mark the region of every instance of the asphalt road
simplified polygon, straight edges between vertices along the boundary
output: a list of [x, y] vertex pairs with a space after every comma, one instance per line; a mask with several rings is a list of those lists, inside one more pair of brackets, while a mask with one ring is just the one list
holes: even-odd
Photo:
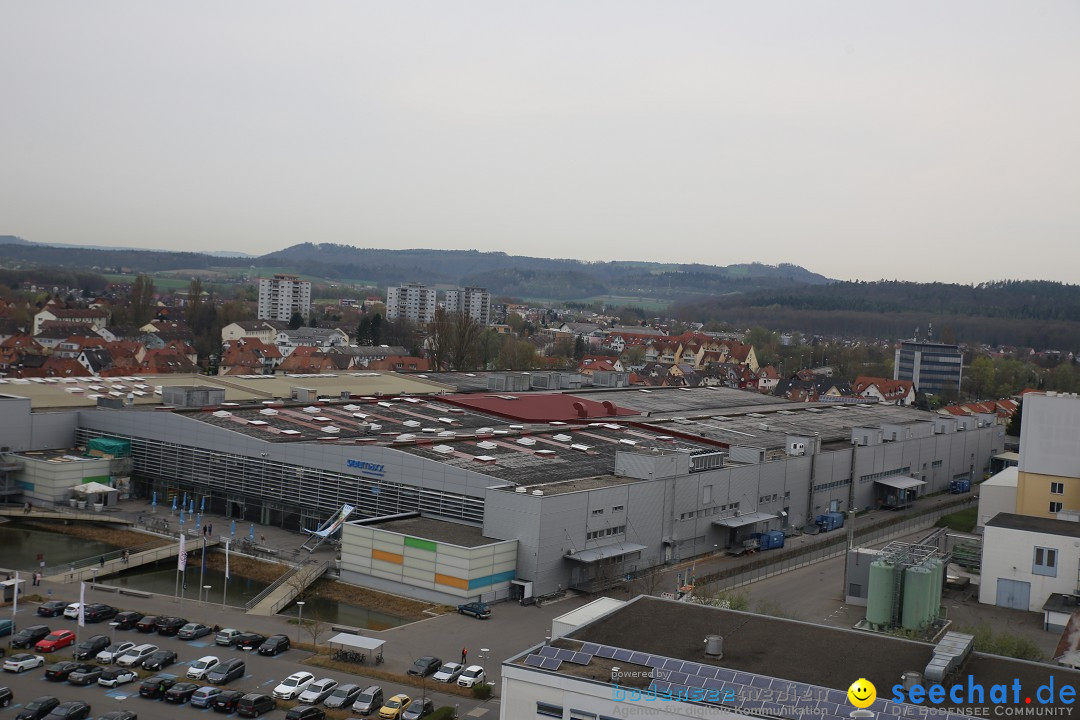
[[[83, 627], [80, 635], [83, 639], [94, 634], [113, 634], [115, 638], [156, 644], [163, 649], [171, 649], [178, 654], [178, 662], [158, 674], [184, 676], [189, 664], [205, 655], [214, 655], [223, 660], [229, 657], [242, 656], [246, 662], [248, 675], [225, 686], [229, 689], [269, 694], [282, 679], [299, 670], [311, 672], [318, 678], [331, 677], [343, 683], [348, 682], [365, 685], [380, 684], [347, 673], [324, 670], [300, 664], [309, 654], [305, 651], [293, 649], [276, 657], [266, 657], [253, 653], [214, 645], [212, 635], [191, 641], [127, 631], [114, 631], [105, 623]], [[3, 672], [0, 676], [0, 684], [11, 688], [14, 694], [13, 704], [2, 713], [6, 716], [14, 716], [18, 708], [36, 697], [54, 695], [62, 701], [81, 700], [91, 704], [93, 718], [117, 709], [135, 710], [141, 720], [177, 720], [213, 711], [144, 699], [138, 696], [138, 682], [112, 689], [94, 685], [82, 687], [46, 680], [43, 667], [19, 673]], [[428, 693], [438, 707], [445, 705], [458, 706], [460, 717], [484, 704], [474, 700], [437, 692], [438, 683], [427, 681]], [[41, 618], [42, 623], [53, 629], [75, 627], [75, 621], [59, 618]], [[420, 694], [416, 689], [403, 686], [383, 685], [386, 697], [402, 692], [414, 697]], [[44, 656], [47, 664], [71, 659], [71, 650], [67, 648]], [[263, 715], [267, 718], [279, 719], [285, 716], [285, 708]], [[497, 717], [498, 709], [489, 705], [489, 711], [472, 717]], [[8, 655], [27, 651], [5, 648]], [[156, 674], [140, 670], [141, 677], [149, 677]], [[202, 717], [221, 716], [215, 713]]]

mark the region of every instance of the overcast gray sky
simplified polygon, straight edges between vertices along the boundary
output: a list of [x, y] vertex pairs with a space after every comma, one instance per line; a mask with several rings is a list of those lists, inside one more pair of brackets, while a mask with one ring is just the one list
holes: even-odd
[[262, 253], [305, 241], [384, 247], [474, 248], [540, 256], [714, 263], [791, 262], [835, 278], [977, 281], [1009, 277], [1076, 282], [1080, 245], [1080, 2], [719, 2], [456, 2], [88, 1], [7, 0], [0, 9], [0, 232], [36, 241]]

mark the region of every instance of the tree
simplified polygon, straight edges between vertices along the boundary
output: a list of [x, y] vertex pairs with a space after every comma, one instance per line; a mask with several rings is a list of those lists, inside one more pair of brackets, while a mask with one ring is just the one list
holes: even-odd
[[496, 364], [499, 369], [519, 371], [532, 369], [536, 367], [536, 350], [532, 343], [526, 340], [518, 340], [507, 338], [499, 352]]
[[575, 340], [573, 354], [574, 360], [580, 363], [586, 353], [586, 344], [584, 339], [582, 336], [578, 335]]
[[294, 311], [290, 319], [288, 327], [292, 330], [296, 330], [302, 326], [304, 322], [304, 318], [298, 311]]
[[379, 345], [383, 344], [383, 321], [381, 313], [376, 312], [371, 319], [370, 332], [371, 345]]
[[133, 324], [140, 327], [148, 322], [151, 316], [151, 312], [155, 290], [153, 279], [143, 274], [139, 274], [132, 285], [131, 306], [131, 315]]
[[981, 400], [994, 388], [995, 372], [994, 362], [989, 358], [984, 356], [975, 359], [969, 367], [966, 376], [966, 382], [969, 395]]
[[1021, 401], [1017, 406], [1016, 410], [1010, 418], [1006, 428], [1006, 435], [1019, 437], [1021, 433], [1022, 421], [1022, 409], [1023, 405]]
[[360, 346], [369, 346], [373, 344], [371, 340], [371, 329], [372, 319], [369, 314], [365, 314], [360, 317], [356, 335], [356, 344]]
[[427, 344], [428, 358], [436, 370], [472, 370], [477, 368], [481, 358], [480, 341], [485, 328], [465, 313], [449, 312], [440, 309], [436, 311], [435, 318], [429, 328]]

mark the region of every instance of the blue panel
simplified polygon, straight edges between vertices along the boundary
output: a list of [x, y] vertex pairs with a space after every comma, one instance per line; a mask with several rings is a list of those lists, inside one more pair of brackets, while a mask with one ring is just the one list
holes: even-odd
[[633, 654], [631, 651], [624, 649], [615, 649], [614, 659], [620, 662], [629, 662]]
[[559, 651], [559, 649], [552, 646], [544, 646], [536, 653], [544, 657], [556, 657]]
[[529, 654], [523, 663], [526, 665], [536, 667], [541, 667], [544, 657], [539, 655], [533, 654]]
[[667, 670], [681, 671], [684, 662], [680, 660], [674, 659], [669, 659], [664, 662], [663, 667], [666, 671]]
[[736, 673], [735, 671], [730, 670], [723, 668], [718, 668], [715, 677], [719, 680], [727, 681], [729, 682], [734, 680]]
[[649, 657], [647, 653], [634, 652], [631, 658], [630, 662], [634, 664], [641, 665], [646, 665]]
[[767, 689], [771, 687], [772, 679], [767, 677], [758, 676], [754, 676], [750, 684], [754, 687], [763, 688]]
[[580, 652], [573, 653], [573, 657], [569, 659], [569, 662], [582, 665], [588, 665], [592, 659], [592, 655], [586, 653]]
[[680, 684], [685, 684], [688, 676], [684, 673], [671, 671], [668, 675], [666, 679], [673, 683]]
[[711, 690], [715, 690], [719, 691], [723, 689], [724, 683], [716, 679], [704, 678], [704, 687]]
[[606, 659], [610, 659], [614, 658], [617, 649], [610, 646], [600, 646], [600, 648], [593, 654], [599, 657]]
[[584, 643], [580, 651], [594, 656], [598, 651], [601, 646], [597, 644], [593, 643]]
[[697, 675], [688, 675], [685, 683], [687, 686], [697, 688], [704, 688], [707, 678]]

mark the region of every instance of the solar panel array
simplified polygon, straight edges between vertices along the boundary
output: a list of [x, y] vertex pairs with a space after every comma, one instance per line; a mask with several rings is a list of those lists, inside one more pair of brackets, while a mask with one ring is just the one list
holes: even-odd
[[[610, 646], [585, 642], [579, 652], [546, 646], [530, 658], [575, 662], [574, 656], [594, 657], [652, 668], [652, 679], [647, 692], [653, 692], [720, 707], [738, 708], [740, 713], [798, 720], [811, 716], [818, 720], [850, 720], [849, 714], [852, 709], [844, 691], [744, 672], [714, 665], [704, 664]], [[867, 709], [879, 720], [895, 720], [896, 716], [910, 714], [919, 708], [878, 699]], [[954, 713], [941, 713], [937, 720], [971, 720], [963, 715]], [[526, 664], [537, 665], [527, 659]]]
[[557, 659], [561, 662], [563, 661], [581, 665], [588, 665], [592, 658], [591, 654], [564, 649], [557, 648], [552, 646], [546, 646], [541, 648], [538, 654], [544, 657]]
[[527, 656], [524, 662], [527, 665], [547, 670], [556, 671], [561, 665], [561, 661], [554, 658], [545, 657], [541, 655], [531, 654]]

